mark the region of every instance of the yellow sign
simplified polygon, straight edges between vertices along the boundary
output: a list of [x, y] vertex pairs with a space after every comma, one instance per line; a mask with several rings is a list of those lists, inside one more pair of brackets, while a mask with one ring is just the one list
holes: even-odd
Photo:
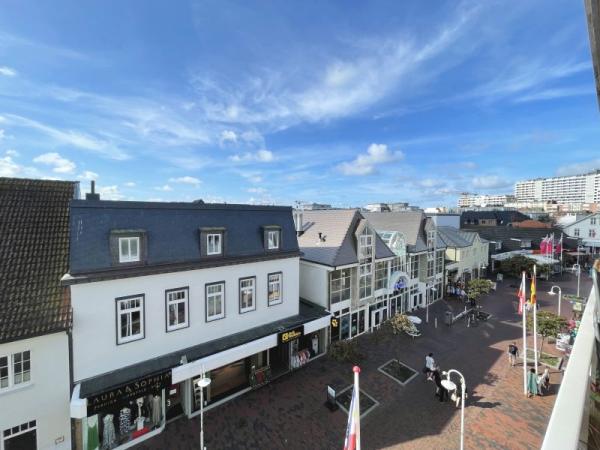
[[296, 339], [303, 335], [303, 327], [300, 327], [293, 330], [287, 331], [280, 334], [280, 342], [282, 343], [286, 343]]

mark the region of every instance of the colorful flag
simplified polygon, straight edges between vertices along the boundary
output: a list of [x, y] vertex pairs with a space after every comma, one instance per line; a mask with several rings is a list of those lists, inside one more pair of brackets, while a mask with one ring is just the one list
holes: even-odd
[[[349, 410], [348, 421], [345, 439], [344, 450], [359, 450], [361, 449], [357, 446], [360, 441], [360, 423], [359, 398], [358, 400], [359, 392], [358, 384], [356, 380], [352, 394], [351, 402]], [[355, 374], [355, 381], [357, 377], [357, 374]]]
[[536, 303], [536, 276], [535, 271], [534, 271], [531, 282], [530, 303], [531, 305], [535, 305]]
[[526, 300], [525, 295], [526, 297], [525, 289], [526, 287], [525, 282], [525, 278], [523, 275], [521, 283], [518, 293], [519, 303], [518, 312], [519, 314], [523, 314], [523, 308]]

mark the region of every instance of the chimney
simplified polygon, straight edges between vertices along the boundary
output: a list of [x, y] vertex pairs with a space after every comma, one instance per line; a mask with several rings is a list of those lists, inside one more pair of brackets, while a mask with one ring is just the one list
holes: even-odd
[[294, 212], [294, 216], [293, 216], [295, 224], [295, 230], [297, 234], [298, 237], [302, 235], [304, 233], [303, 226], [303, 214], [302, 210], [295, 210]]
[[100, 195], [95, 192], [95, 182], [93, 179], [91, 182], [91, 191], [90, 193], [86, 193], [86, 200], [99, 201], [100, 199]]

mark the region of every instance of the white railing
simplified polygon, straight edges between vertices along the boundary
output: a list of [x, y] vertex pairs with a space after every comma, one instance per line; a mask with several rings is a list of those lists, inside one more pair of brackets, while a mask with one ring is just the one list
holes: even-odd
[[597, 309], [600, 295], [598, 291], [598, 273], [594, 271], [594, 283], [583, 314], [580, 325], [562, 381], [542, 445], [542, 450], [567, 450], [586, 449], [589, 423], [588, 408], [590, 389], [590, 372], [596, 365], [591, 363], [596, 356], [595, 349], [596, 345]]

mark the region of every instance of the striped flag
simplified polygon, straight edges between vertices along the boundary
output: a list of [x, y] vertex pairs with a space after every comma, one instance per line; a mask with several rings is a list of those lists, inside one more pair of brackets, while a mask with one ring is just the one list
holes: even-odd
[[521, 284], [519, 288], [518, 295], [519, 301], [518, 312], [519, 314], [523, 314], [523, 309], [526, 299], [525, 297], [526, 295], [525, 291], [526, 289], [525, 275], [523, 273]]
[[354, 384], [348, 417], [348, 421], [344, 446], [344, 450], [360, 450], [360, 414], [359, 395], [358, 375], [360, 371], [359, 367], [355, 366], [353, 369], [354, 373]]

